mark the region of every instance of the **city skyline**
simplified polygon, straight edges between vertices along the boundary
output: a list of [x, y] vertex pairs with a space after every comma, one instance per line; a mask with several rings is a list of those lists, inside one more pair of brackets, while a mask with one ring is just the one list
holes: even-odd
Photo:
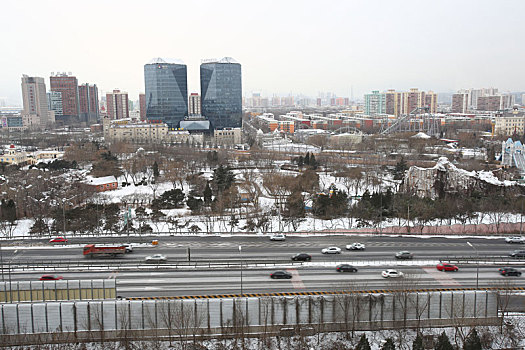
[[[116, 1], [103, 6], [71, 4], [64, 1], [49, 3], [33, 1], [5, 4], [0, 17], [0, 27], [5, 35], [3, 44], [7, 49], [0, 59], [1, 67], [0, 95], [13, 104], [21, 105], [22, 100], [19, 82], [22, 74], [45, 78], [47, 87], [51, 72], [70, 71], [80, 80], [96, 83], [102, 93], [118, 88], [129, 92], [130, 100], [137, 100], [139, 93], [145, 91], [142, 67], [153, 57], [173, 57], [182, 59], [188, 67], [188, 92], [201, 93], [199, 85], [199, 68], [202, 58], [231, 56], [243, 64], [243, 96], [259, 91], [264, 95], [303, 94], [316, 97], [319, 91], [331, 91], [338, 95], [359, 98], [373, 90], [408, 90], [413, 87], [440, 92], [455, 92], [463, 88], [496, 86], [502, 91], [522, 91], [525, 77], [521, 62], [525, 50], [517, 44], [517, 36], [525, 27], [519, 16], [525, 9], [523, 1], [510, 0], [505, 2], [473, 1], [443, 1], [438, 4], [421, 4], [416, 1], [404, 1], [404, 7], [413, 7], [419, 11], [404, 11], [400, 18], [399, 4], [390, 2], [340, 1], [328, 5], [311, 2], [292, 1], [285, 3], [269, 2], [259, 9], [239, 1], [189, 3], [177, 4], [165, 3], [146, 8], [139, 2]], [[106, 23], [103, 27], [77, 25], [82, 18], [93, 18], [99, 23]], [[105, 34], [112, 31], [124, 33], [119, 41], [105, 41]], [[124, 5], [126, 12], [116, 17]], [[381, 38], [383, 45], [375, 44], [377, 38]]]

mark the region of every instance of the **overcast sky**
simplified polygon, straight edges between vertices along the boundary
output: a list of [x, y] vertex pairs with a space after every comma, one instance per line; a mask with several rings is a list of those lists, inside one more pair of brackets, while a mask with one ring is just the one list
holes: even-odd
[[135, 1], [131, 0], [87, 1], [3, 1], [0, 13], [0, 97], [6, 97], [11, 104], [21, 104], [21, 74], [45, 77], [48, 86], [50, 72], [70, 71], [82, 82], [96, 83], [102, 92], [118, 88], [130, 92], [130, 99], [138, 99], [138, 93], [144, 90], [143, 65], [153, 57], [181, 58], [188, 66], [189, 92], [200, 92], [199, 67], [201, 59], [228, 56], [233, 57], [242, 64], [244, 95], [259, 92], [268, 95], [277, 94], [302, 93], [316, 97], [319, 91], [333, 92], [340, 96], [350, 96], [352, 87], [356, 99], [371, 90], [392, 88], [403, 90], [413, 87], [441, 92], [471, 87], [497, 87], [505, 91], [525, 91], [525, 0], [519, 0], [406, 0], [389, 1], [371, 0], [311, 1], [307, 0], [254, 1], [208, 0]]

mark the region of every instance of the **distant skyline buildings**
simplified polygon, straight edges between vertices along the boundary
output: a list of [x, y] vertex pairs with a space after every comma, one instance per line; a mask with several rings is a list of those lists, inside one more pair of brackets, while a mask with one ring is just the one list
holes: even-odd
[[201, 98], [200, 94], [196, 93], [191, 93], [189, 97], [189, 114], [190, 116], [201, 115]]
[[140, 93], [139, 96], [139, 105], [140, 119], [142, 120], [146, 120], [146, 98], [145, 93]]
[[58, 73], [54, 74], [52, 73], [50, 80], [50, 90], [53, 91], [60, 92], [62, 100], [62, 116], [56, 118], [56, 120], [66, 124], [79, 117], [79, 112], [78, 81], [76, 77], [66, 73]]
[[21, 86], [22, 87], [23, 105], [22, 118], [26, 121], [26, 125], [28, 124], [33, 127], [45, 127], [52, 118], [48, 109], [46, 87], [44, 78], [38, 77], [30, 77], [23, 74]]
[[91, 85], [91, 84], [86, 83], [78, 86], [79, 106], [79, 120], [88, 124], [91, 123], [95, 123], [99, 118], [99, 99], [98, 88], [96, 84]]
[[145, 96], [146, 100], [146, 118], [150, 121], [160, 121], [168, 124], [169, 128], [176, 128], [183, 118], [188, 115], [187, 67], [182, 61], [169, 59], [155, 58], [144, 65]]
[[49, 110], [54, 112], [56, 118], [56, 116], [62, 117], [63, 113], [62, 100], [62, 96], [61, 92], [57, 91], [50, 91], [48, 92], [47, 93], [47, 98], [48, 108]]
[[219, 59], [215, 59], [203, 60], [200, 66], [201, 104], [202, 115], [208, 119], [214, 129], [219, 129], [229, 127], [241, 127], [242, 123], [242, 81], [241, 64], [229, 56]]
[[428, 111], [431, 113], [437, 113], [437, 101], [438, 95], [432, 91], [425, 92], [415, 88], [413, 88], [408, 91], [398, 92], [391, 89], [381, 93], [377, 90], [376, 90], [369, 94], [365, 94], [364, 99], [364, 111], [366, 115], [386, 114], [398, 116], [408, 114], [420, 108], [428, 107]]
[[110, 93], [106, 93], [106, 112], [108, 117], [113, 120], [120, 119], [129, 118], [129, 107], [130, 103], [129, 98], [127, 92], [116, 89]]

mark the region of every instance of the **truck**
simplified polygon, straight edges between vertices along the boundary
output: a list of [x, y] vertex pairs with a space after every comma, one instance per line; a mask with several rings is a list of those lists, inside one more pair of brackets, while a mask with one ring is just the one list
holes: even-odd
[[83, 253], [84, 256], [90, 258], [100, 256], [108, 256], [115, 257], [126, 253], [126, 247], [123, 245], [103, 245], [89, 244], [84, 246]]

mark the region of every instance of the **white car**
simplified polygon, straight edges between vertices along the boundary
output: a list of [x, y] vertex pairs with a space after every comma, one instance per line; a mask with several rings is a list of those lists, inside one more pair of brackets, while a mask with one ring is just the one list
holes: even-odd
[[366, 246], [364, 244], [360, 243], [351, 243], [353, 244], [346, 245], [346, 250], [365, 250], [366, 248]]
[[127, 244], [123, 244], [121, 245], [125, 247], [125, 252], [128, 253], [132, 253], [133, 251], [133, 246], [131, 244], [125, 243]]
[[328, 247], [321, 250], [322, 254], [339, 254], [341, 253], [341, 249], [338, 247]]
[[518, 243], [522, 244], [525, 243], [525, 237], [521, 236], [516, 236], [514, 237], [506, 237], [505, 240], [508, 243]]
[[145, 262], [148, 263], [163, 263], [167, 262], [167, 257], [161, 254], [154, 254], [156, 255], [152, 255], [145, 258]]
[[396, 278], [403, 277], [403, 273], [400, 271], [398, 271], [393, 269], [390, 269], [382, 271], [381, 276], [384, 278]]
[[285, 241], [286, 239], [285, 235], [283, 234], [273, 234], [275, 235], [271, 235], [270, 238], [271, 241]]

